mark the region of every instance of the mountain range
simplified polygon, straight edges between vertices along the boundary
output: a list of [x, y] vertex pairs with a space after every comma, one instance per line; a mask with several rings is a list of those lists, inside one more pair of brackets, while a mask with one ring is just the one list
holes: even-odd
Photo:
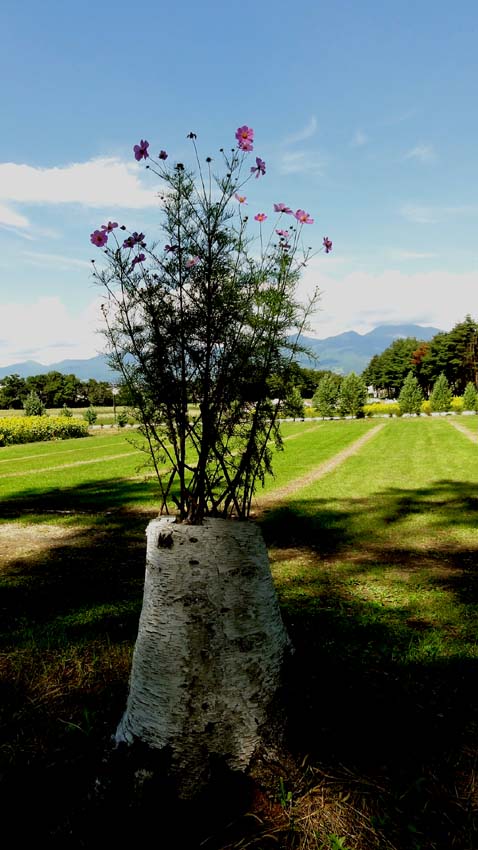
[[[373, 356], [382, 353], [395, 339], [413, 337], [426, 342], [441, 331], [437, 328], [412, 324], [380, 325], [368, 333], [360, 334], [353, 330], [323, 339], [304, 336], [301, 341], [313, 354], [317, 360], [301, 355], [299, 359], [300, 365], [308, 368], [327, 369], [342, 374], [353, 372], [360, 374], [366, 367]], [[16, 374], [24, 378], [55, 371], [65, 374], [73, 374], [81, 380], [93, 379], [113, 383], [119, 381], [119, 375], [109, 368], [105, 355], [98, 355], [89, 359], [64, 360], [46, 365], [33, 361], [24, 361], [0, 368], [0, 380], [8, 375]]]

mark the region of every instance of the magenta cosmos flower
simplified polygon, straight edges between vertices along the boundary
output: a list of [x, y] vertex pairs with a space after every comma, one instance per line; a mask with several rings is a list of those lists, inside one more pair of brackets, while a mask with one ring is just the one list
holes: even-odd
[[277, 235], [284, 239], [288, 239], [290, 235], [289, 232], [289, 231], [281, 229], [277, 229], [276, 232]]
[[301, 209], [298, 209], [294, 214], [295, 218], [302, 224], [313, 224], [314, 220], [310, 216], [308, 213]]
[[258, 178], [262, 174], [263, 176], [266, 172], [266, 165], [264, 161], [260, 157], [256, 157], [256, 166], [251, 168], [251, 173], [255, 173], [255, 177]]
[[143, 233], [134, 232], [123, 242], [123, 248], [133, 248], [137, 244], [141, 245], [141, 247], [146, 247], [146, 243], [144, 242], [145, 236]]
[[165, 150], [161, 150], [159, 154], [159, 159], [162, 160], [166, 160], [168, 157], [168, 155], [166, 151]]
[[133, 267], [137, 264], [144, 261], [146, 258], [144, 253], [140, 253], [133, 259], [132, 263], [132, 267]]
[[328, 253], [332, 250], [332, 246], [333, 244], [331, 240], [327, 237], [324, 237], [323, 242], [323, 247], [325, 248], [325, 252]]
[[145, 159], [149, 157], [148, 150], [149, 142], [145, 140], [140, 140], [139, 145], [134, 145], [134, 149], [135, 160], [139, 161], [144, 158]]
[[90, 239], [93, 244], [98, 247], [103, 247], [108, 242], [108, 237], [105, 231], [100, 230], [96, 230], [90, 235]]
[[198, 256], [194, 256], [187, 260], [185, 264], [186, 268], [192, 268], [197, 265], [200, 261], [200, 259]]
[[103, 225], [101, 226], [101, 230], [109, 233], [114, 229], [118, 227], [118, 223], [109, 221], [107, 225]]
[[277, 203], [279, 204], [274, 204], [274, 211], [276, 212], [288, 214], [293, 214], [292, 209], [282, 203]]
[[235, 198], [239, 204], [245, 204], [247, 200], [246, 196], [241, 195], [237, 193], [236, 192], [234, 196]]
[[254, 133], [253, 129], [245, 125], [237, 129], [235, 136], [238, 142], [238, 146], [241, 150], [249, 152], [253, 150], [253, 144]]
[[254, 219], [259, 222], [262, 222], [266, 220], [267, 219], [267, 215], [263, 213], [258, 213], [258, 214], [254, 216]]

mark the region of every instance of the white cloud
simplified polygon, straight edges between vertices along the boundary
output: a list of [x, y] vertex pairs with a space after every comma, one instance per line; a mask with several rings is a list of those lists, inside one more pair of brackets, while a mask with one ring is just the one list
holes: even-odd
[[10, 209], [7, 205], [0, 203], [0, 226], [4, 226], [10, 229], [24, 228], [28, 227], [29, 223], [27, 218], [14, 210]]
[[321, 338], [351, 330], [364, 333], [383, 323], [415, 323], [432, 325], [445, 330], [449, 329], [469, 313], [478, 318], [478, 305], [476, 296], [477, 272], [456, 273], [437, 270], [408, 273], [392, 269], [376, 274], [361, 270], [342, 275], [335, 268], [333, 276], [327, 272], [327, 257], [320, 256], [313, 259], [304, 272], [300, 288], [304, 295], [317, 284], [322, 292], [319, 311], [312, 323], [317, 335]]
[[287, 152], [282, 155], [279, 162], [279, 169], [282, 174], [288, 174], [307, 173], [310, 175], [316, 175], [321, 176], [325, 173], [326, 161], [324, 157], [319, 152]]
[[121, 209], [130, 208], [138, 209], [157, 205], [157, 198], [151, 188], [144, 188], [139, 178], [140, 168], [136, 163], [126, 163], [115, 157], [104, 157], [81, 163], [73, 163], [63, 167], [41, 168], [24, 164], [8, 163], [0, 163], [0, 225], [28, 228], [28, 219], [22, 214], [16, 211], [16, 204], [66, 204], [73, 203], [95, 208]]
[[85, 358], [94, 356], [103, 349], [103, 338], [97, 331], [102, 325], [102, 318], [100, 308], [101, 300], [97, 298], [81, 311], [69, 310], [59, 297], [40, 297], [35, 302], [17, 303], [3, 303], [0, 312], [0, 367], [32, 358], [46, 365], [67, 358]]
[[437, 159], [437, 155], [432, 145], [419, 144], [405, 154], [403, 159], [413, 159], [425, 163], [434, 163]]
[[402, 250], [397, 250], [393, 249], [390, 253], [391, 258], [397, 260], [421, 260], [436, 259], [438, 255], [435, 253], [421, 252]]
[[316, 117], [312, 116], [306, 126], [300, 130], [299, 129], [296, 133], [289, 136], [284, 140], [284, 145], [290, 145], [294, 144], [299, 143], [308, 139], [315, 135], [318, 125]]
[[400, 214], [405, 218], [414, 223], [423, 224], [434, 224], [458, 217], [478, 214], [478, 205], [464, 205], [450, 206], [410, 204], [405, 204], [400, 209]]

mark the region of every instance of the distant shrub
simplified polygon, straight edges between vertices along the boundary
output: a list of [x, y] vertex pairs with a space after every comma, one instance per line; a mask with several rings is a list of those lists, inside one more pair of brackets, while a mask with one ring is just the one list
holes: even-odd
[[451, 403], [451, 409], [454, 413], [459, 414], [463, 413], [464, 406], [464, 402], [463, 397], [453, 396]]
[[401, 413], [405, 413], [420, 414], [421, 410], [421, 404], [423, 400], [423, 394], [417, 380], [417, 379], [410, 370], [403, 384], [399, 397], [399, 404]]
[[387, 415], [391, 416], [396, 415], [400, 415], [400, 408], [398, 403], [393, 403], [387, 404], [380, 402], [375, 402], [377, 403], [365, 404], [363, 408], [364, 414], [369, 417], [375, 415], [381, 415], [379, 416]]
[[431, 410], [431, 404], [429, 400], [426, 400], [422, 402], [421, 408], [421, 412], [425, 414], [430, 416], [432, 411]]
[[68, 438], [88, 436], [87, 425], [64, 416], [26, 416], [8, 417], [2, 420], [0, 436], [0, 446]]
[[117, 416], [117, 423], [120, 428], [125, 427], [128, 423], [128, 417], [125, 411], [120, 411]]
[[65, 403], [62, 408], [59, 415], [67, 418], [71, 418], [73, 417], [73, 413], [72, 412]]
[[89, 407], [84, 411], [83, 417], [89, 425], [94, 425], [97, 420], [98, 416], [97, 412], [93, 407]]

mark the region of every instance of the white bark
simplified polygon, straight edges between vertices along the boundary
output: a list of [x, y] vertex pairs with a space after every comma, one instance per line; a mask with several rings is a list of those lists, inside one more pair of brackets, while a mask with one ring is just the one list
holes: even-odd
[[208, 518], [201, 526], [179, 524], [167, 516], [150, 522], [147, 531], [147, 559], [143, 606], [134, 654], [127, 707], [116, 734], [117, 741], [132, 744], [137, 739], [159, 751], [168, 746], [172, 759], [172, 771], [178, 778], [183, 795], [188, 796], [206, 780], [211, 759], [218, 756], [233, 770], [245, 770], [261, 740], [261, 728], [267, 723], [271, 704], [281, 683], [281, 668], [290, 643], [282, 621], [271, 576], [266, 548], [259, 528], [252, 523]]

